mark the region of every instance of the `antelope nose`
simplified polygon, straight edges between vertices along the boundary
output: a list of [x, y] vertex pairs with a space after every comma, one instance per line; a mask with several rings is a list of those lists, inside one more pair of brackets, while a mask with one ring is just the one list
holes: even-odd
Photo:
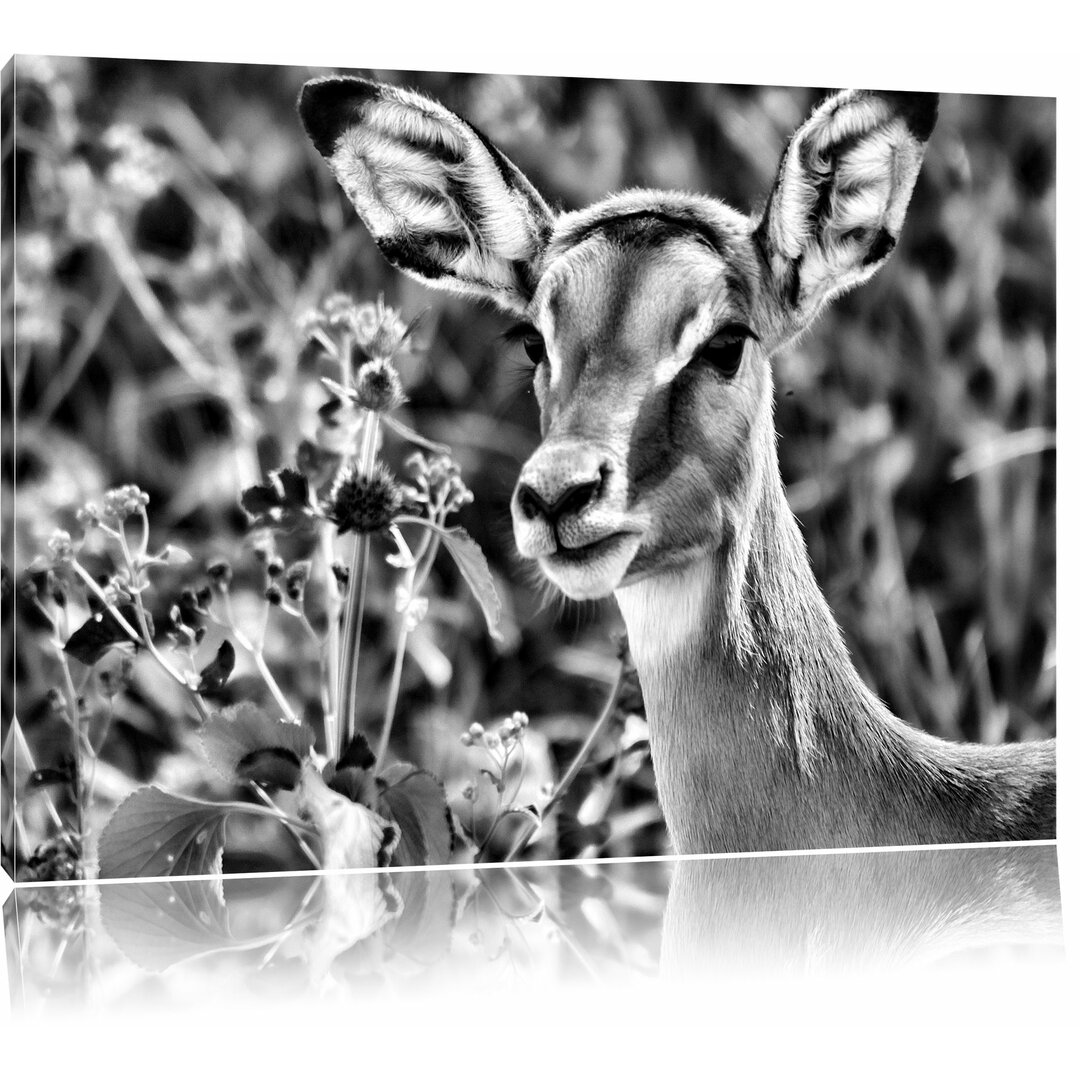
[[517, 491], [517, 501], [521, 512], [528, 521], [543, 516], [553, 527], [560, 518], [584, 509], [600, 491], [603, 479], [601, 474], [598, 470], [595, 475], [584, 481], [577, 480], [552, 493], [543, 494], [537, 488], [526, 482], [520, 482]]

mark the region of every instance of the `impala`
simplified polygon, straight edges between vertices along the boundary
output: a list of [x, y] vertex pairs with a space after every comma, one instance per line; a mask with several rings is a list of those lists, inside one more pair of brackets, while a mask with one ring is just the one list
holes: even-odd
[[897, 720], [858, 676], [813, 573], [777, 467], [770, 357], [807, 327], [830, 298], [872, 276], [894, 248], [937, 114], [937, 95], [843, 91], [820, 104], [791, 139], [762, 214], [748, 218], [713, 197], [633, 189], [576, 212], [553, 211], [519, 170], [476, 129], [435, 101], [392, 86], [343, 76], [309, 81], [298, 101], [303, 125], [385, 256], [395, 267], [430, 284], [495, 302], [520, 320], [516, 331], [533, 363], [543, 442], [522, 468], [511, 505], [518, 551], [570, 599], [616, 596], [644, 692], [661, 807], [678, 853], [1016, 840], [1053, 837], [1056, 793], [1054, 742], [985, 746], [944, 742]]

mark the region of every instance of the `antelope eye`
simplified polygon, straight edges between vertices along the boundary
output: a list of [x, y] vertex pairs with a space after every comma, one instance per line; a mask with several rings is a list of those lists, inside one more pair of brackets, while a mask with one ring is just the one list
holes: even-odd
[[725, 378], [732, 378], [739, 371], [746, 339], [755, 335], [746, 327], [741, 325], [730, 325], [718, 332], [698, 350], [695, 359], [707, 364]]
[[523, 335], [521, 339], [524, 350], [529, 360], [535, 365], [539, 365], [546, 357], [546, 347], [542, 336], [538, 333], [532, 332]]

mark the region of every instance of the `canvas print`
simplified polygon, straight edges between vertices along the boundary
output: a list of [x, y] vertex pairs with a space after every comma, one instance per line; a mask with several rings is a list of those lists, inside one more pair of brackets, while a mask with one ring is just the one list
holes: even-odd
[[6, 69], [4, 88], [4, 868], [19, 881], [1042, 840], [1055, 837], [1054, 425], [1055, 101], [862, 88], [795, 88], [20, 56]]

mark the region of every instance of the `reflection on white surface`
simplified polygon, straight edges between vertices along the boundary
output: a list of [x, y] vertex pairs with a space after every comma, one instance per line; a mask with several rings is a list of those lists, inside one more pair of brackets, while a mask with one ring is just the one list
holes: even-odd
[[259, 878], [18, 887], [4, 909], [10, 994], [16, 1010], [41, 1014], [54, 1002], [99, 1005], [258, 1000], [313, 993], [353, 996], [480, 990], [509, 985], [594, 982], [616, 986], [662, 978], [713, 979], [904, 969], [951, 964], [1012, 967], [1019, 963], [1054, 963], [1063, 956], [1056, 846], [1032, 846], [539, 866]]

